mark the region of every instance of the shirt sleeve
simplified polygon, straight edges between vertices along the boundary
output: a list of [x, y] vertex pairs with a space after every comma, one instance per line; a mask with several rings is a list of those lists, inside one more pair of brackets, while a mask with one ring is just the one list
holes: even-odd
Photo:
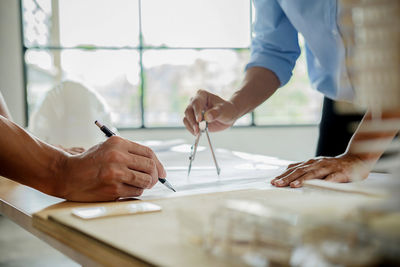
[[298, 32], [293, 26], [276, 0], [254, 0], [255, 10], [254, 34], [251, 45], [251, 57], [249, 62], [246, 66], [246, 70], [252, 67], [263, 67], [272, 71], [276, 74], [280, 81], [280, 86], [283, 86], [290, 80], [296, 61], [300, 54], [300, 50], [298, 42]]

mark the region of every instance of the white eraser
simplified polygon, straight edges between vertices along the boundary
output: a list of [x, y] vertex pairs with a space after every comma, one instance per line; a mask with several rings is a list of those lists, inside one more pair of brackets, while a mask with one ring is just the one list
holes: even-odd
[[152, 212], [161, 211], [161, 207], [152, 203], [144, 202], [137, 203], [113, 203], [113, 205], [104, 206], [100, 206], [81, 208], [77, 208], [72, 210], [72, 214], [82, 219], [92, 219], [104, 217], [125, 215], [134, 214], [138, 214]]

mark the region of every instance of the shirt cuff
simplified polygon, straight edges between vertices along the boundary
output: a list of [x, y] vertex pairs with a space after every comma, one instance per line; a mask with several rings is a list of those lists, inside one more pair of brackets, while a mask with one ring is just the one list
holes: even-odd
[[280, 82], [280, 87], [283, 87], [290, 79], [292, 75], [292, 71], [294, 67], [291, 62], [281, 57], [272, 54], [260, 53], [256, 53], [251, 56], [250, 62], [246, 65], [245, 70], [247, 70], [252, 67], [262, 67], [271, 70], [278, 78]]

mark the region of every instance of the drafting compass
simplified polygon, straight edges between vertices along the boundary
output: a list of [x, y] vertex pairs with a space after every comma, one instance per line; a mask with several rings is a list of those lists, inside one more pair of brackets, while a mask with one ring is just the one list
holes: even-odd
[[191, 146], [191, 150], [189, 158], [190, 161], [188, 169], [188, 176], [190, 175], [192, 164], [195, 158], [200, 138], [203, 132], [205, 132], [211, 152], [215, 165], [218, 176], [220, 173], [220, 168], [217, 162], [216, 156], [209, 136], [208, 128], [208, 124], [209, 123], [204, 120], [199, 123], [199, 133], [196, 138], [195, 143]]

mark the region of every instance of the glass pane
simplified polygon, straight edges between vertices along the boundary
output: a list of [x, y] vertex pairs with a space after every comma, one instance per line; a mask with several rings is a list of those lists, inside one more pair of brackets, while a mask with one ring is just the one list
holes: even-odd
[[142, 9], [143, 33], [145, 44], [155, 46], [186, 47], [248, 47], [250, 43], [250, 0], [238, 0], [234, 1], [230, 0], [167, 0], [146, 0], [142, 2]]
[[46, 92], [52, 88], [56, 84], [55, 77], [55, 70], [53, 58], [52, 54], [46, 51], [28, 50], [25, 55], [25, 59], [27, 70], [27, 90], [28, 112], [29, 114], [33, 114], [32, 113]]
[[[249, 52], [247, 49], [239, 50], [189, 50], [153, 50], [145, 51], [143, 57], [146, 96], [145, 101], [145, 125], [150, 127], [153, 126], [183, 126], [182, 120], [184, 111], [191, 97], [201, 88], [208, 90], [225, 98], [229, 98], [234, 91], [238, 88], [242, 80], [244, 67], [249, 58]], [[249, 117], [245, 117], [240, 121], [243, 123], [250, 123]]]
[[51, 31], [50, 27], [51, 23], [51, 0], [22, 0], [22, 6], [23, 24], [24, 42], [26, 46], [44, 46], [50, 44], [50, 39]]
[[138, 46], [139, 32], [139, 22], [138, 1], [128, 0], [59, 0], [59, 13], [60, 35], [60, 42], [61, 46], [74, 46], [78, 45], [101, 46]]
[[[280, 124], [317, 124], [320, 120], [323, 96], [317, 91], [312, 89], [308, 77], [305, 55], [304, 51], [302, 53], [298, 60], [291, 79], [287, 85], [281, 88], [269, 99], [255, 110], [255, 122], [257, 125]], [[302, 38], [300, 38], [300, 45], [303, 50], [304, 42]]]
[[26, 47], [39, 46], [113, 46], [119, 47], [126, 46], [138, 46], [139, 40], [139, 15], [138, 1], [130, 0], [87, 0], [83, 1], [77, 0], [23, 0], [23, 10], [24, 40]]
[[48, 90], [53, 88], [57, 84], [64, 80], [71, 80], [79, 82], [99, 93], [104, 99], [111, 109], [113, 122], [118, 127], [137, 127], [141, 125], [141, 119], [139, 95], [139, 86], [140, 82], [139, 75], [139, 56], [137, 51], [120, 50], [116, 51], [104, 50], [88, 51], [80, 50], [52, 51], [28, 50], [25, 58], [27, 66], [28, 96], [29, 112], [31, 113], [38, 104]]

